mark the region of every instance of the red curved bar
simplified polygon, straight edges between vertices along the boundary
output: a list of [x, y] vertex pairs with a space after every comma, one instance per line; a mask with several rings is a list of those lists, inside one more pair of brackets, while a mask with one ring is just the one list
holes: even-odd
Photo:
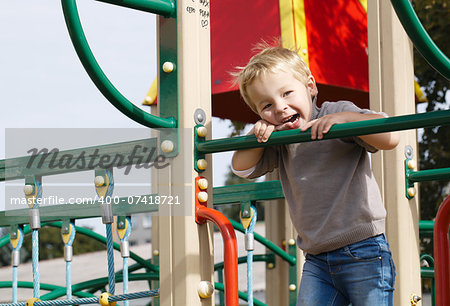
[[225, 292], [225, 305], [230, 306], [239, 306], [238, 287], [238, 266], [237, 245], [235, 232], [229, 220], [219, 211], [207, 207], [199, 206], [196, 211], [197, 216], [213, 222], [219, 229], [223, 238], [224, 248], [224, 256]]
[[219, 229], [222, 236], [224, 247], [224, 264], [225, 284], [224, 288], [225, 296], [225, 306], [239, 306], [238, 285], [238, 269], [237, 242], [234, 229], [230, 221], [221, 212], [207, 207], [205, 202], [200, 202], [198, 198], [198, 194], [203, 191], [199, 187], [198, 181], [204, 177], [198, 176], [195, 180], [195, 221], [199, 224], [203, 224], [208, 220], [214, 223]]
[[441, 205], [438, 211], [435, 222], [434, 233], [434, 245], [435, 267], [436, 293], [436, 305], [441, 306], [450, 305], [450, 266], [449, 243], [450, 208], [450, 196], [448, 196]]

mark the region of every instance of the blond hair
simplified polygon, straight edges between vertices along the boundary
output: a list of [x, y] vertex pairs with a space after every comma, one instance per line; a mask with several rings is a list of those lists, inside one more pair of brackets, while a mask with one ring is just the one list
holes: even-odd
[[294, 77], [304, 84], [306, 85], [311, 74], [310, 70], [301, 57], [295, 51], [279, 46], [271, 46], [264, 42], [256, 46], [255, 50], [261, 50], [249, 60], [248, 64], [244, 67], [236, 67], [238, 71], [234, 73], [235, 81], [239, 86], [241, 95], [248, 106], [256, 113], [258, 113], [255, 105], [250, 99], [247, 88], [255, 79], [268, 72], [289, 71], [293, 73]]

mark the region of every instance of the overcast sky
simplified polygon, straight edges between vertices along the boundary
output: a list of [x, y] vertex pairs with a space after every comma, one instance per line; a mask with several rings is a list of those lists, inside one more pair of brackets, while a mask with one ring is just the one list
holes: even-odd
[[[5, 143], [5, 134], [9, 128], [138, 128], [142, 127], [115, 109], [96, 88], [81, 65], [70, 40], [64, 20], [60, 1], [50, 0], [24, 0], [18, 1], [0, 0], [0, 99], [1, 103], [0, 118], [1, 129], [0, 136], [0, 143]], [[151, 14], [94, 1], [77, 1], [81, 21], [91, 48], [104, 72], [119, 91], [136, 105], [148, 111], [141, 103], [156, 75], [156, 17]], [[214, 185], [218, 186], [222, 185], [225, 171], [229, 164], [230, 154], [216, 155], [215, 160], [222, 159], [214, 167]], [[216, 119], [213, 124], [214, 128], [213, 138], [226, 137], [228, 124], [222, 120]], [[4, 183], [1, 182], [0, 209], [4, 204]], [[1, 146], [0, 159], [5, 159], [5, 146]], [[28, 139], [17, 139], [19, 143]]]

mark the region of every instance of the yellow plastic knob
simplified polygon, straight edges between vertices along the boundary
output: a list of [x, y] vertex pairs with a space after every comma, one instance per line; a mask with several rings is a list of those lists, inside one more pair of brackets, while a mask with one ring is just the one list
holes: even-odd
[[168, 140], [164, 140], [161, 144], [161, 149], [163, 152], [168, 153], [172, 152], [174, 148], [174, 143], [172, 141]]
[[94, 180], [94, 183], [96, 187], [100, 187], [105, 185], [105, 178], [102, 176], [96, 176]]
[[416, 194], [416, 189], [414, 187], [410, 187], [409, 189], [408, 187], [408, 194], [410, 197], [414, 197]]
[[165, 62], [162, 67], [163, 71], [167, 73], [171, 73], [174, 69], [174, 64], [171, 62]]
[[34, 193], [34, 189], [33, 185], [25, 185], [24, 187], [24, 191], [25, 195], [32, 195]]
[[202, 203], [203, 203], [207, 202], [208, 198], [208, 194], [206, 192], [202, 191], [200, 193], [199, 191], [197, 198], [198, 196], [198, 200]]
[[205, 137], [207, 136], [207, 132], [208, 132], [206, 127], [202, 126], [201, 126], [197, 128], [197, 135], [200, 137]]
[[204, 159], [199, 159], [197, 162], [197, 166], [199, 170], [205, 170], [207, 167], [207, 161]]
[[210, 298], [212, 295], [214, 291], [214, 287], [211, 282], [207, 281], [200, 281], [199, 285], [198, 286], [198, 293], [201, 298]]
[[198, 187], [202, 190], [206, 190], [208, 187], [208, 183], [207, 179], [203, 178], [201, 179], [199, 179], [198, 182]]

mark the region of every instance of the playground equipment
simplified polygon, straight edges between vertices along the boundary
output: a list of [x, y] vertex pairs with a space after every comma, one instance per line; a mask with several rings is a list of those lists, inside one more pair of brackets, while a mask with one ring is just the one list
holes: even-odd
[[[172, 206], [159, 206], [158, 229], [154, 242], [153, 262], [157, 267], [129, 252], [126, 240], [129, 226], [128, 215], [155, 210], [139, 202], [127, 205], [129, 198], [119, 198], [115, 206], [98, 200], [84, 211], [67, 209], [67, 204], [41, 208], [36, 204], [44, 189], [41, 178], [48, 175], [79, 171], [95, 171], [95, 184], [98, 195], [104, 198], [111, 196], [113, 188], [112, 169], [119, 164], [111, 164], [107, 169], [83, 168], [64, 171], [52, 169], [47, 165], [25, 170], [29, 157], [3, 161], [0, 166], [5, 173], [1, 180], [25, 179], [25, 195], [33, 201], [30, 208], [19, 211], [13, 216], [0, 213], [0, 226], [12, 226], [11, 241], [16, 255], [24, 234], [31, 231], [36, 243], [41, 222], [50, 222], [54, 226], [62, 226], [62, 234], [67, 250], [66, 262], [70, 263], [70, 246], [75, 230], [79, 235], [82, 231], [69, 220], [102, 215], [107, 230], [108, 278], [89, 284], [70, 285], [69, 280], [65, 289], [46, 285], [41, 288], [54, 291], [41, 297], [37, 253], [33, 253], [33, 298], [28, 299], [28, 305], [63, 305], [97, 303], [108, 306], [117, 301], [159, 295], [153, 302], [165, 305], [212, 305], [210, 285], [213, 281], [213, 268], [211, 238], [211, 226], [206, 224], [207, 220], [215, 223], [221, 231], [226, 247], [224, 265], [217, 265], [217, 270], [225, 269], [225, 285], [216, 282], [215, 288], [225, 290], [225, 305], [238, 305], [238, 298], [245, 296], [237, 292], [237, 263], [243, 260], [237, 258], [235, 236], [232, 226], [244, 232], [244, 227], [239, 226], [211, 208], [211, 204], [241, 203], [243, 219], [251, 217], [251, 202], [283, 198], [278, 181], [213, 189], [205, 183], [211, 178], [210, 153], [296, 142], [310, 141], [310, 134], [297, 131], [275, 132], [267, 144], [259, 144], [252, 135], [227, 139], [210, 140], [208, 134], [211, 125], [209, 63], [209, 1], [133, 0], [124, 1], [114, 0], [102, 1], [162, 15], [159, 19], [159, 73], [158, 116], [143, 112], [120, 94], [104, 75], [92, 54], [83, 33], [76, 9], [75, 0], [62, 0], [67, 26], [78, 55], [93, 81], [106, 98], [124, 114], [145, 126], [160, 129], [160, 134], [155, 138], [100, 147], [107, 154], [113, 148], [126, 156], [132, 155], [131, 149], [138, 145], [142, 148], [157, 148], [159, 153], [172, 160], [169, 166], [156, 172], [153, 178], [160, 186], [152, 195], [179, 196], [186, 203], [182, 215]], [[398, 115], [415, 111], [397, 110], [398, 101], [413, 101], [412, 90], [409, 94], [389, 89], [413, 87], [407, 39], [399, 31], [390, 4], [374, 1], [369, 3], [369, 22], [378, 23], [373, 28], [383, 32], [385, 23], [400, 47], [389, 49], [393, 43], [381, 42], [379, 32], [369, 34], [369, 39], [377, 36], [372, 64], [376, 71], [372, 80], [375, 97], [370, 101], [382, 101], [374, 109], [397, 115], [390, 118], [337, 125], [326, 135], [326, 139], [450, 124], [450, 110], [414, 115]], [[384, 166], [382, 190], [386, 200], [390, 193], [401, 194], [396, 200], [388, 201], [388, 211], [392, 218], [388, 225], [388, 235], [392, 236], [394, 254], [398, 254], [399, 273], [398, 304], [405, 304], [411, 293], [419, 294], [418, 284], [419, 262], [417, 248], [418, 224], [415, 199], [411, 193], [408, 201], [402, 192], [391, 192], [399, 184], [391, 184], [389, 173], [391, 167]], [[254, 234], [256, 239], [271, 247], [272, 252], [288, 261], [289, 285], [286, 291], [290, 305], [295, 304], [298, 284], [296, 247], [294, 237], [287, 238], [286, 251]], [[115, 294], [115, 281], [128, 279], [158, 279], [160, 289], [134, 293]], [[120, 279], [114, 272], [114, 264], [111, 258], [112, 249], [120, 247], [111, 240], [112, 216], [119, 216], [118, 225], [122, 244], [121, 249], [124, 260], [124, 268]], [[448, 296], [442, 293], [448, 285], [448, 272], [435, 280], [439, 306], [449, 302]], [[448, 205], [446, 200], [440, 213], [444, 219], [436, 231], [447, 233], [446, 248], [448, 244]], [[136, 267], [127, 265], [128, 256], [150, 271], [144, 275], [126, 274]], [[426, 173], [410, 171], [405, 174], [407, 190]], [[448, 255], [437, 250], [435, 270], [448, 271], [448, 267], [440, 268], [441, 261], [448, 263]], [[100, 289], [105, 283], [109, 283], [109, 292], [99, 296], [81, 291], [86, 288]], [[412, 235], [403, 239], [412, 246], [407, 248], [399, 242], [399, 227], [407, 228]], [[447, 76], [448, 59], [442, 58], [437, 66], [442, 74]], [[273, 266], [275, 257], [270, 253], [263, 256], [254, 256], [254, 260], [264, 260]], [[396, 62], [401, 58], [407, 69], [395, 70], [395, 64], [389, 65], [389, 60]], [[393, 159], [398, 165], [398, 157], [383, 152], [383, 162]], [[18, 282], [13, 278], [13, 282], [5, 284], [14, 288], [31, 285]], [[59, 301], [38, 301], [37, 299], [54, 299], [65, 294], [68, 299]], [[438, 179], [448, 179], [448, 168], [438, 175]], [[415, 143], [414, 134], [408, 134], [404, 142]], [[56, 223], [55, 211], [57, 216], [63, 216], [62, 223]], [[384, 105], [389, 96], [395, 103]], [[13, 264], [13, 276], [17, 267], [17, 259]], [[186, 130], [193, 131], [186, 137], [182, 132]], [[19, 225], [29, 224], [22, 232]], [[13, 305], [26, 305], [13, 300]], [[77, 295], [81, 299], [72, 299], [71, 295]], [[212, 193], [214, 201], [207, 201]], [[263, 305], [255, 299], [254, 304]], [[401, 216], [404, 209], [407, 217]]]

